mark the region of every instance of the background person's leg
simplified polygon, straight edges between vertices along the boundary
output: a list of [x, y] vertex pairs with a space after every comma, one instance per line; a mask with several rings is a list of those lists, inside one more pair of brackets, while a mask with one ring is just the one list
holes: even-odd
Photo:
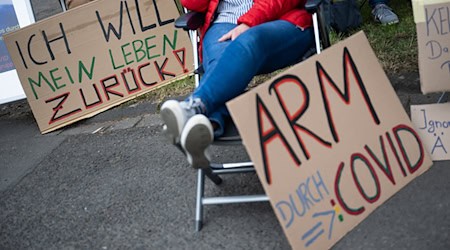
[[378, 4], [384, 4], [389, 5], [389, 1], [387, 0], [369, 0], [369, 4], [372, 9]]

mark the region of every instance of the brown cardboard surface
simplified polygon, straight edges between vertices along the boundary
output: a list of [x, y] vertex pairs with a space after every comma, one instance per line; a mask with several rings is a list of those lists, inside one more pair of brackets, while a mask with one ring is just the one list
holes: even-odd
[[[419, 70], [421, 82], [421, 89], [423, 93], [446, 91], [450, 91], [450, 5], [450, 0], [444, 3], [424, 5], [422, 10], [415, 8], [414, 15], [422, 15], [421, 21], [416, 23], [416, 27], [418, 39], [419, 67]], [[421, 11], [424, 13], [419, 13]]]
[[173, 22], [179, 15], [175, 1], [138, 0], [134, 1], [118, 1], [98, 0], [6, 35], [5, 40], [28, 100], [41, 132], [46, 133], [98, 113], [170, 82], [187, 74], [193, 70], [191, 44], [187, 33], [174, 28]]
[[432, 160], [436, 161], [443, 160], [450, 160], [450, 103], [443, 103], [441, 104], [411, 105], [411, 119], [422, 140], [427, 151], [430, 153]]
[[254, 164], [260, 180], [267, 194], [278, 219], [293, 249], [328, 249], [390, 197], [412, 180], [429, 169], [432, 163], [387, 77], [381, 67], [364, 34], [361, 32], [291, 68], [252, 90], [227, 103], [245, 146]]

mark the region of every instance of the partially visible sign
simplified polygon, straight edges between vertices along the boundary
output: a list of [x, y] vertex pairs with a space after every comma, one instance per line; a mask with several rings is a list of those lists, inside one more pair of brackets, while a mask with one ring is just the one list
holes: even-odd
[[361, 32], [293, 67], [261, 85], [229, 102], [228, 107], [243, 139], [244, 144], [254, 164], [258, 175], [281, 225], [293, 249], [328, 249], [384, 202], [412, 180], [429, 169], [432, 164], [431, 160], [389, 81], [379, 63], [364, 34]]
[[450, 103], [444, 103], [442, 104], [411, 105], [411, 119], [423, 141], [426, 149], [431, 155], [432, 160], [450, 160]]
[[0, 0], [0, 104], [25, 98], [25, 94], [22, 88], [13, 63], [9, 53], [8, 52], [3, 37], [6, 33], [14, 31], [22, 27], [24, 27], [34, 22], [34, 17], [31, 10], [30, 2], [26, 0]]
[[138, 0], [132, 1], [120, 1], [98, 0], [44, 20], [25, 28], [6, 35], [5, 41], [14, 62], [31, 108], [42, 133], [49, 132], [77, 121], [94, 115], [188, 74], [193, 70], [191, 44], [187, 33], [174, 27], [174, 21], [179, 15], [175, 1]]
[[450, 91], [450, 14], [450, 0], [412, 0], [417, 32], [418, 40], [419, 68], [421, 83], [421, 89], [423, 93]]

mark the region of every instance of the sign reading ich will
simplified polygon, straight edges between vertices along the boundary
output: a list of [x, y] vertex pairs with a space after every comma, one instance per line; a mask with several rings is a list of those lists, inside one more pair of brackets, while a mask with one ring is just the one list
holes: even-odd
[[364, 34], [361, 32], [296, 65], [272, 79], [227, 103], [260, 179], [278, 219], [293, 249], [328, 249], [384, 202], [412, 180], [429, 169], [432, 162], [422, 142], [379, 63]]
[[174, 20], [180, 15], [175, 1], [140, 0], [112, 1], [98, 0], [45, 20], [12, 33], [5, 35], [5, 41], [18, 73], [22, 85], [41, 132], [45, 133], [96, 114], [170, 82], [189, 73], [192, 69], [192, 55], [191, 44], [187, 33], [174, 28]]

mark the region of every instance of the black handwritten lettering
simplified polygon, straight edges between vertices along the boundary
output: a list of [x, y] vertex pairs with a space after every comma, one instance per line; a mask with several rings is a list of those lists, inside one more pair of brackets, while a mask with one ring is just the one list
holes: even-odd
[[[294, 162], [297, 166], [301, 164], [301, 162], [296, 155], [279, 128], [278, 127], [269, 111], [259, 95], [256, 95], [256, 103], [257, 117], [258, 131], [260, 147], [262, 154], [265, 175], [267, 183], [270, 185], [272, 181], [271, 172], [270, 162], [268, 156], [267, 148], [270, 143], [275, 139], [280, 139], [283, 145], [288, 152]], [[269, 126], [263, 122], [268, 119]]]
[[18, 50], [20, 56], [23, 64], [26, 69], [28, 69], [28, 66], [26, 62], [21, 48], [20, 47], [19, 43], [16, 40], [15, 43]]
[[383, 138], [380, 134], [379, 138], [382, 155], [384, 164], [381, 162], [380, 157], [377, 157], [370, 147], [367, 144], [365, 147], [366, 152], [368, 153], [380, 169], [390, 181], [391, 183], [395, 185], [396, 184], [391, 168], [391, 166], [388, 155], [387, 155], [385, 146]]
[[166, 77], [164, 76], [169, 76], [174, 77], [176, 76], [175, 73], [170, 72], [166, 71], [165, 70], [166, 64], [167, 66], [168, 58], [165, 58], [165, 59], [162, 65], [160, 67], [157, 61], [154, 62], [155, 67], [161, 80], [162, 81], [166, 80]]
[[156, 84], [157, 83], [156, 81], [152, 82], [148, 82], [144, 80], [144, 75], [142, 69], [144, 69], [146, 67], [150, 66], [150, 63], [148, 62], [138, 66], [139, 78], [142, 83], [147, 86], [151, 86]]
[[[139, 85], [137, 77], [134, 69], [130, 68], [129, 68], [122, 70], [121, 75], [123, 80], [128, 94], [132, 94], [141, 90], [141, 86]], [[133, 84], [136, 86], [134, 88], [130, 87], [130, 83], [127, 79], [127, 75], [129, 75], [131, 74], [133, 80]]]
[[136, 8], [136, 10], [140, 26], [142, 32], [143, 32], [150, 29], [156, 28], [156, 24], [151, 24], [146, 26], [143, 24], [143, 20], [140, 7], [139, 0], [135, 0]]
[[[304, 143], [302, 138], [301, 133], [303, 133], [311, 137], [322, 145], [328, 147], [326, 148], [331, 148], [331, 143], [323, 139], [309, 129], [304, 126], [297, 123], [302, 116], [307, 110], [309, 106], [309, 92], [305, 85], [297, 76], [293, 75], [285, 75], [281, 77], [276, 79], [269, 87], [269, 93], [275, 92], [278, 102], [282, 108], [285, 115], [289, 123], [292, 130], [295, 134], [298, 142], [301, 148], [306, 159], [310, 159], [310, 154]], [[302, 100], [299, 107], [295, 110], [289, 110], [289, 109], [284, 98], [283, 93], [281, 90], [281, 86], [291, 84], [293, 84], [297, 86], [299, 90], [299, 97], [298, 99]], [[288, 95], [293, 95], [289, 91]]]
[[47, 48], [49, 53], [52, 60], [55, 60], [55, 57], [50, 45], [52, 43], [58, 40], [63, 39], [64, 43], [66, 48], [67, 54], [71, 54], [71, 52], [67, 38], [64, 28], [62, 23], [59, 23], [59, 26], [61, 30], [62, 35], [51, 40], [49, 40], [45, 31], [44, 29], [42, 32], [42, 34]]
[[83, 102], [84, 105], [86, 109], [90, 109], [95, 107], [103, 103], [103, 101], [101, 97], [98, 89], [96, 85], [97, 84], [92, 84], [92, 86], [95, 92], [97, 99], [97, 100], [88, 104], [83, 90], [81, 87], [79, 90], [79, 92], [82, 98]]
[[[359, 153], [354, 153], [350, 158], [350, 162], [351, 170], [354, 182], [360, 194], [367, 202], [372, 203], [376, 202], [379, 198], [381, 194], [380, 183], [377, 175], [371, 163], [363, 154]], [[367, 167], [374, 182], [375, 188], [376, 189], [375, 193], [372, 197], [368, 196], [368, 195], [361, 184], [361, 181], [356, 172], [355, 168], [356, 164], [355, 163], [357, 160], [363, 163], [363, 165]]]
[[57, 105], [53, 108], [53, 114], [48, 124], [51, 124], [58, 121], [62, 119], [64, 119], [77, 113], [83, 111], [79, 108], [76, 108], [62, 114], [58, 114], [60, 110], [64, 109], [63, 105], [67, 100], [70, 94], [70, 92], [66, 92], [53, 98], [51, 98], [45, 101], [45, 103], [49, 103], [60, 100], [60, 101], [55, 104]]
[[119, 21], [119, 31], [114, 27], [112, 23], [108, 23], [108, 29], [106, 30], [99, 12], [97, 11], [96, 10], [96, 15], [99, 23], [103, 32], [106, 42], [109, 42], [110, 38], [111, 31], [112, 31], [117, 39], [120, 40], [122, 36], [123, 18], [123, 10], [124, 6], [123, 5], [123, 1], [120, 1]]
[[323, 67], [320, 62], [316, 62], [316, 67], [317, 73], [319, 80], [321, 91], [329, 126], [335, 142], [339, 142], [339, 136], [335, 126], [331, 110], [331, 106], [327, 90], [328, 89], [324, 87], [327, 82], [332, 88], [344, 102], [348, 105], [350, 104], [350, 81], [349, 77], [353, 76], [357, 84], [372, 118], [375, 124], [379, 125], [380, 121], [365, 87], [363, 81], [353, 60], [348, 49], [344, 47], [343, 60], [344, 84], [344, 92], [341, 91], [336, 84]]
[[[159, 26], [163, 26], [174, 22], [174, 19], [171, 19], [163, 21], [162, 22], [159, 10], [157, 3], [157, 1], [155, 0], [153, 0], [153, 3], [157, 17]], [[137, 1], [139, 0], [135, 0]]]
[[[111, 99], [110, 93], [112, 95], [118, 96], [121, 97], [125, 96], [123, 94], [117, 91], [111, 89], [118, 86], [120, 83], [118, 80], [116, 75], [112, 75], [101, 80], [100, 81], [102, 85], [104, 92], [108, 101]], [[107, 85], [107, 82], [114, 82], [111, 84]]]
[[33, 38], [37, 35], [34, 34], [32, 35], [31, 35], [28, 41], [28, 54], [33, 63], [37, 65], [43, 65], [47, 63], [47, 61], [38, 61], [34, 58], [31, 48]]
[[[424, 149], [421, 141], [418, 135], [415, 131], [415, 130], [408, 126], [403, 124], [401, 124], [393, 128], [393, 133], [395, 137], [401, 152], [404, 160], [406, 163], [409, 170], [411, 174], [417, 171], [423, 164], [424, 158], [425, 158]], [[412, 164], [407, 151], [403, 144], [402, 137], [400, 136], [400, 132], [406, 133], [412, 135], [416, 142], [419, 150], [419, 156], [416, 162], [417, 163]]]

